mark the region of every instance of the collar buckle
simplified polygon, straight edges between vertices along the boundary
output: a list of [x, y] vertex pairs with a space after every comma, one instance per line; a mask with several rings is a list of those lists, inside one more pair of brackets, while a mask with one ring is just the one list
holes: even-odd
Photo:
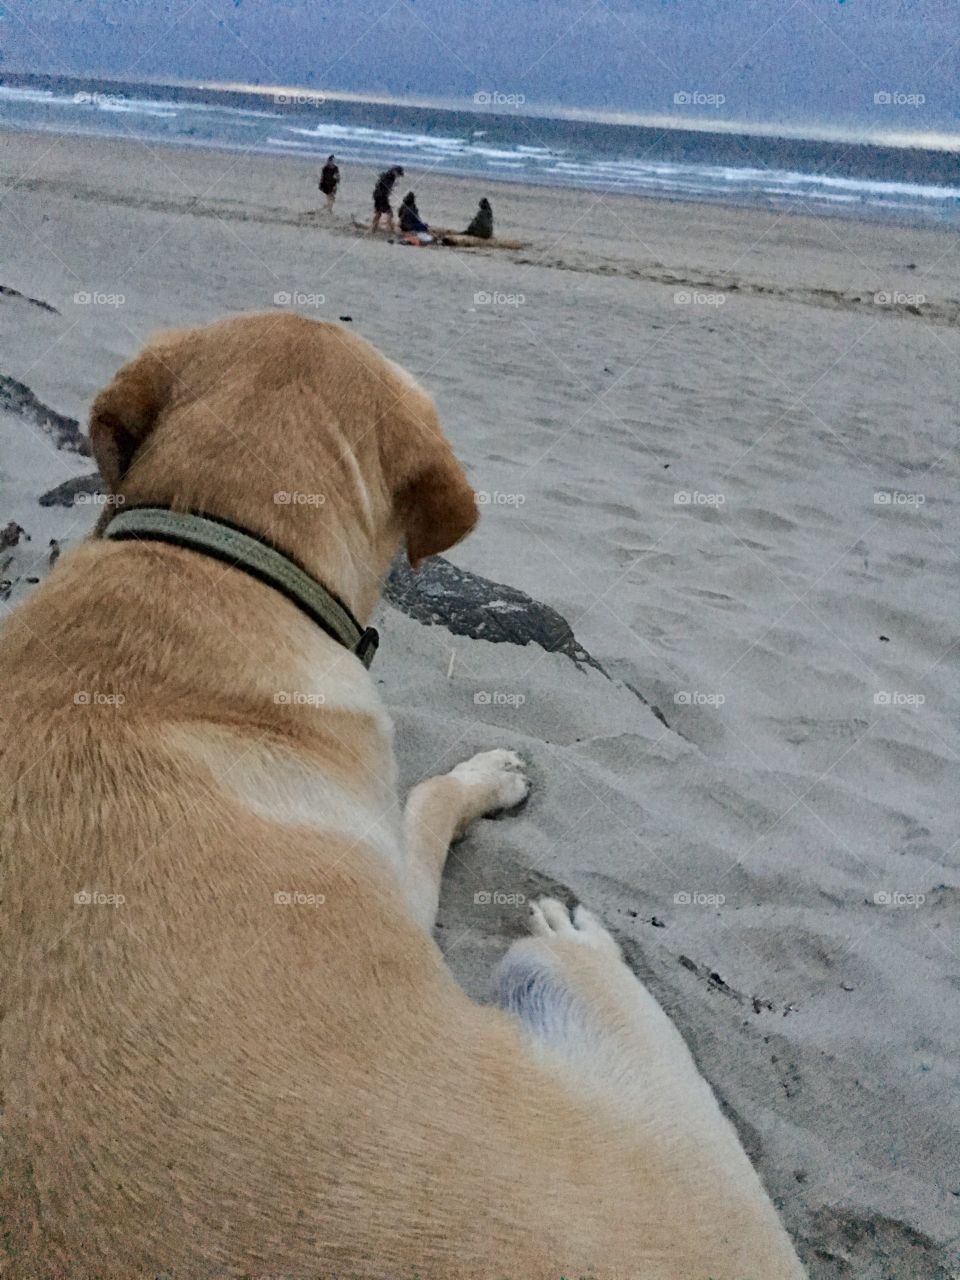
[[377, 629], [370, 627], [364, 629], [354, 650], [355, 654], [365, 667], [369, 669], [378, 650], [380, 638]]

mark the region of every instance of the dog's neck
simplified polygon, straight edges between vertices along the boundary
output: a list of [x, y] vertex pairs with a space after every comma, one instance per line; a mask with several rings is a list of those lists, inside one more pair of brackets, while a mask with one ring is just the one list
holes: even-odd
[[98, 522], [94, 536], [101, 536], [115, 512], [134, 507], [164, 507], [180, 512], [201, 511], [264, 540], [300, 566], [346, 606], [362, 626], [366, 626], [380, 597], [383, 581], [402, 538], [385, 498], [372, 493], [354, 467], [340, 468], [339, 482], [322, 493], [280, 486], [285, 482], [266, 471], [246, 486], [198, 475], [191, 484], [173, 484], [169, 474], [151, 458], [147, 466], [136, 466]]
[[340, 644], [369, 666], [378, 645], [377, 631], [362, 626], [340, 599], [287, 554], [246, 530], [202, 512], [176, 512], [166, 507], [126, 506], [114, 514], [103, 532], [103, 538], [114, 541], [152, 542], [176, 546], [211, 558], [249, 575], [288, 599]]

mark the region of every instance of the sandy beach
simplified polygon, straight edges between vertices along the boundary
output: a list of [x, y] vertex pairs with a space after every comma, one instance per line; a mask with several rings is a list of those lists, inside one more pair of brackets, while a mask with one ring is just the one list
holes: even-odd
[[525, 926], [526, 900], [547, 889], [597, 909], [680, 1029], [737, 1128], [815, 1280], [955, 1280], [960, 1274], [960, 819], [954, 802], [960, 763], [957, 608], [960, 586], [956, 370], [960, 346], [960, 261], [955, 234], [883, 224], [452, 180], [406, 173], [428, 223], [464, 228], [483, 194], [492, 200], [498, 234], [524, 243], [520, 250], [415, 249], [356, 232], [352, 218], [367, 219], [375, 173], [346, 166], [335, 215], [320, 213], [314, 166], [295, 160], [41, 134], [0, 133], [0, 529], [13, 520], [31, 537], [0, 553], [0, 618], [48, 572], [51, 538], [66, 549], [89, 532], [97, 503], [40, 506], [40, 495], [93, 469], [80, 435], [92, 396], [153, 331], [276, 306], [348, 324], [414, 373], [430, 391], [485, 510], [476, 533], [449, 556], [461, 568], [518, 589], [563, 614], [595, 667], [542, 648], [469, 639], [382, 605], [376, 678], [394, 718], [405, 785], [489, 746], [514, 746], [530, 759], [535, 791], [519, 818], [484, 823], [451, 854], [437, 939], [467, 991], [487, 1000], [494, 963]]

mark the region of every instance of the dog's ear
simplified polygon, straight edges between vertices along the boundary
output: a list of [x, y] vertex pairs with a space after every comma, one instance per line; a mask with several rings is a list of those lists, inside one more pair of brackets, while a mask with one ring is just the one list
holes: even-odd
[[394, 505], [394, 511], [405, 541], [409, 563], [414, 570], [428, 557], [444, 551], [465, 537], [477, 523], [478, 513], [474, 492], [441, 427], [435, 406], [430, 398], [408, 373], [393, 365], [400, 377], [394, 383], [394, 395], [389, 404], [380, 410], [377, 418], [383, 425], [378, 435], [381, 464]]
[[438, 438], [432, 445], [422, 467], [414, 473], [402, 489], [399, 500], [399, 509], [405, 534], [408, 559], [412, 568], [416, 570], [425, 558], [444, 551], [458, 542], [470, 532], [479, 519], [474, 491], [469, 484], [463, 469], [445, 440]]
[[173, 380], [173, 372], [159, 351], [149, 346], [132, 361], [120, 369], [110, 384], [96, 397], [91, 410], [89, 431], [93, 452], [103, 480], [111, 492], [116, 492], [136, 453], [153, 430], [158, 416], [169, 398]]

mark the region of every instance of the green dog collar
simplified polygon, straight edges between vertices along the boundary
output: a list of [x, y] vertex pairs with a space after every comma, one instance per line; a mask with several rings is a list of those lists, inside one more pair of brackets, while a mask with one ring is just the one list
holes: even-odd
[[368, 669], [379, 646], [379, 634], [374, 628], [363, 628], [344, 604], [289, 556], [262, 538], [217, 517], [201, 512], [179, 512], [163, 507], [142, 506], [118, 510], [103, 532], [103, 537], [112, 540], [160, 541], [202, 553], [245, 572], [278, 591], [295, 604], [334, 639], [357, 656]]

